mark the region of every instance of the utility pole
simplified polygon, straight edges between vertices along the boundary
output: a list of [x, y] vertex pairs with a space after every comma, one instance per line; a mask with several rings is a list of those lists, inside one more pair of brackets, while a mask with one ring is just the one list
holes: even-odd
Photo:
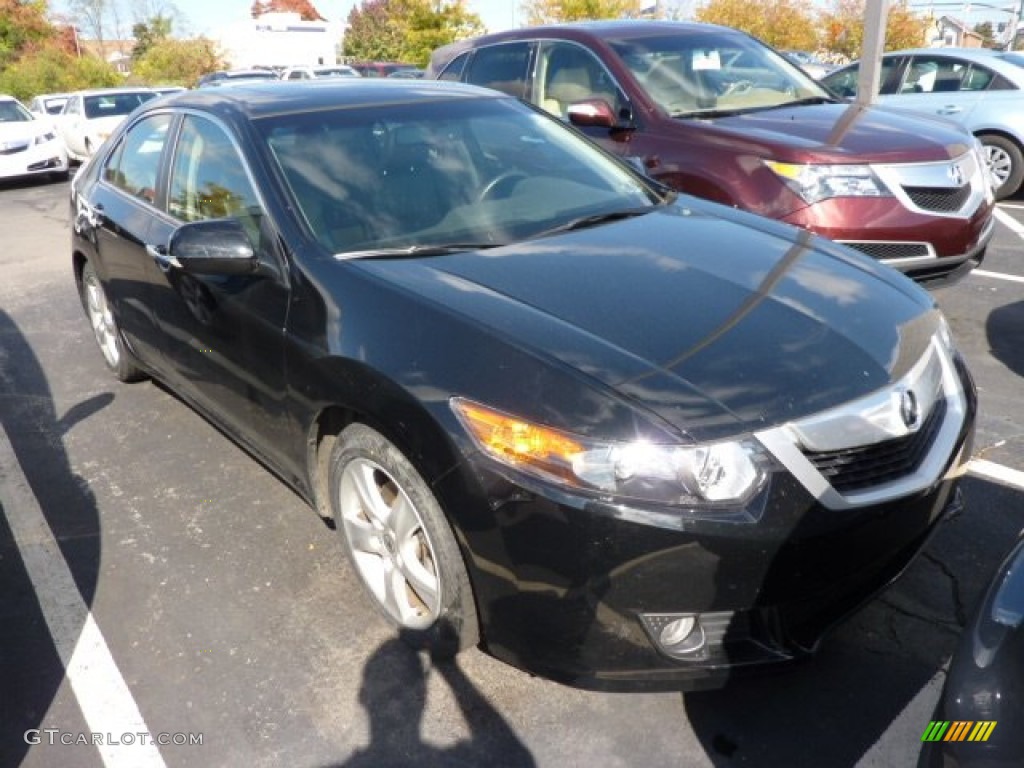
[[884, 48], [887, 19], [891, 0], [867, 0], [865, 11], [864, 34], [860, 59], [858, 86], [855, 103], [861, 106], [868, 106], [874, 103], [878, 96], [881, 67], [881, 58]]

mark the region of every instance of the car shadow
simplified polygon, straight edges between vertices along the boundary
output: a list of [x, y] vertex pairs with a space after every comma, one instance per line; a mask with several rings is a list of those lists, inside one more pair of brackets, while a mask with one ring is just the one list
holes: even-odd
[[965, 512], [942, 523], [921, 554], [895, 583], [839, 626], [834, 633], [826, 637], [817, 655], [800, 664], [758, 677], [736, 680], [723, 689], [682, 695], [686, 716], [712, 764], [765, 768], [781, 766], [855, 766], [870, 753], [886, 764], [891, 754], [874, 755], [873, 747], [904, 712], [896, 740], [911, 739], [905, 748], [914, 751], [938, 697], [938, 685], [925, 692], [922, 707], [908, 707], [936, 675], [941, 684], [945, 668], [972, 607], [983, 596], [987, 577], [1020, 531], [1021, 492], [970, 476], [962, 481], [966, 502]]
[[[396, 637], [381, 644], [364, 665], [359, 701], [369, 717], [371, 740], [368, 746], [354, 754], [337, 768], [380, 768], [421, 765], [437, 768], [486, 765], [490, 768], [530, 768], [536, 764], [530, 752], [503, 718], [463, 672], [456, 661], [435, 661], [424, 665], [424, 656]], [[449, 688], [472, 736], [448, 746], [431, 745], [422, 739], [420, 729], [427, 701], [428, 674], [437, 674]]]
[[[97, 586], [100, 557], [100, 523], [96, 502], [85, 481], [73, 471], [62, 438], [73, 426], [108, 405], [114, 398], [109, 392], [84, 400], [59, 415], [45, 372], [17, 323], [0, 309], [0, 419], [22, 471], [71, 572], [85, 605], [91, 605]], [[34, 586], [13, 533], [11, 520], [33, 518], [36, 512], [9, 504], [0, 516], [0, 648], [0, 766], [19, 766], [28, 749], [26, 730], [50, 727], [44, 720], [64, 679], [64, 668], [53, 641]], [[17, 480], [0, 469], [0, 483], [11, 484]], [[44, 550], [45, 544], [30, 541], [29, 545]], [[56, 722], [53, 727], [71, 725]]]
[[986, 321], [986, 334], [991, 352], [994, 357], [1019, 376], [1024, 376], [1024, 345], [1020, 344], [1021, 335], [1024, 330], [1024, 300], [995, 308], [989, 314]]

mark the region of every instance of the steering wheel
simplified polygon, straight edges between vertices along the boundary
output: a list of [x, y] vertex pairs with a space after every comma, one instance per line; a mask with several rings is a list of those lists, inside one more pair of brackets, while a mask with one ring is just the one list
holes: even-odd
[[485, 184], [477, 196], [477, 202], [483, 202], [490, 198], [498, 189], [507, 186], [511, 189], [518, 182], [527, 179], [526, 174], [516, 170], [510, 170], [500, 173]]

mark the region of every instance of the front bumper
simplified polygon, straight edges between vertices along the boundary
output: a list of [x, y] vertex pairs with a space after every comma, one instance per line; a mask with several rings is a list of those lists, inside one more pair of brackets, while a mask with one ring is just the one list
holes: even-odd
[[[604, 689], [696, 689], [722, 686], [733, 676], [812, 654], [828, 630], [895, 579], [912, 560], [940, 520], [960, 507], [957, 481], [971, 453], [976, 400], [967, 372], [960, 368], [965, 390], [963, 418], [933, 482], [898, 498], [852, 506], [828, 506], [790, 471], [773, 474], [761, 518], [744, 522], [681, 518], [669, 527], [662, 517], [645, 520], [642, 512], [580, 498], [530, 480], [478, 456], [434, 486], [453, 516], [476, 596], [484, 648], [494, 656], [522, 669], [578, 687]], [[675, 658], [656, 638], [667, 619], [683, 615], [697, 618], [706, 641], [697, 653]]]
[[68, 171], [68, 162], [67, 155], [58, 141], [52, 141], [41, 145], [30, 145], [23, 149], [0, 153], [0, 178], [14, 178], [34, 175], [44, 173], [62, 173]]

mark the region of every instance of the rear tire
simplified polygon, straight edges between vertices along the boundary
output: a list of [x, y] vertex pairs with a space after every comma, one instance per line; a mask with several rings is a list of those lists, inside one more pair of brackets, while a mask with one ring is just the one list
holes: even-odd
[[440, 505], [416, 469], [394, 444], [372, 428], [356, 423], [343, 430], [334, 447], [329, 464], [330, 501], [337, 529], [342, 535], [348, 557], [374, 604], [400, 632], [400, 637], [415, 648], [429, 650], [435, 658], [446, 659], [477, 643], [479, 636], [477, 615], [470, 582], [458, 545]]
[[79, 285], [80, 297], [98, 345], [108, 368], [118, 380], [125, 382], [138, 381], [146, 376], [135, 363], [134, 359], [125, 347], [121, 333], [101, 283], [91, 263], [87, 260], [83, 266]]
[[1005, 199], [1018, 191], [1024, 178], [1024, 154], [1019, 146], [1013, 141], [1002, 136], [991, 134], [983, 134], [978, 137], [982, 143], [986, 162], [996, 182], [994, 192], [997, 200]]

